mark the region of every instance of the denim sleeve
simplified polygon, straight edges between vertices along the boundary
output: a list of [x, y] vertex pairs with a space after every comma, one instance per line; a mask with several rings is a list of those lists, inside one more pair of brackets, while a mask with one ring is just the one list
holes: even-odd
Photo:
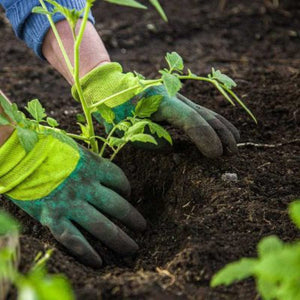
[[[42, 52], [42, 46], [44, 38], [50, 27], [47, 17], [45, 15], [35, 14], [31, 12], [33, 7], [41, 5], [38, 0], [0, 0], [0, 3], [6, 11], [6, 15], [10, 22], [12, 26], [17, 37], [24, 41], [27, 45], [30, 48], [40, 57], [44, 59]], [[73, 8], [79, 10], [85, 7], [86, 0], [57, 0], [55, 1], [64, 6], [69, 8]], [[64, 19], [64, 16], [58, 13], [53, 16], [54, 23]], [[94, 24], [94, 19], [91, 12], [89, 16], [89, 20]], [[46, 3], [47, 7], [51, 8], [50, 4]]]

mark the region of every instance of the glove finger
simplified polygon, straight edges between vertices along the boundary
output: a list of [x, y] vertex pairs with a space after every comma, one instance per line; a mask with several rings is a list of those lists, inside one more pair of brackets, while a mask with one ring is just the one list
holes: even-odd
[[202, 111], [204, 110], [211, 113], [214, 116], [225, 125], [227, 129], [231, 132], [237, 143], [240, 139], [240, 134], [238, 129], [230, 122], [225, 118], [217, 113], [207, 108], [201, 106], [195, 103], [184, 96], [180, 94], [178, 94], [177, 97], [182, 101], [191, 107], [198, 110]]
[[194, 103], [185, 97], [179, 94], [177, 95], [178, 99], [182, 101], [197, 111], [210, 125], [216, 132], [218, 135], [224, 147], [224, 150], [229, 153], [236, 153], [238, 152], [237, 143], [234, 136], [224, 123], [219, 120], [213, 112], [201, 106]]
[[[126, 176], [122, 170], [118, 166], [106, 159], [99, 157], [92, 153], [87, 153], [87, 155], [92, 156], [94, 159], [90, 159], [91, 163], [90, 167], [92, 170], [96, 170], [95, 174], [96, 178], [95, 179], [100, 181], [101, 184], [111, 189], [112, 189], [118, 193], [127, 197], [130, 195], [131, 189], [130, 184]], [[97, 161], [95, 162], [95, 157]]]
[[130, 255], [134, 253], [138, 250], [138, 245], [123, 231], [102, 214], [93, 207], [86, 202], [82, 202], [81, 208], [72, 210], [70, 218], [89, 232], [104, 244], [111, 249], [122, 255]]
[[159, 109], [153, 116], [153, 121], [167, 121], [172, 125], [178, 128], [183, 129], [186, 134], [190, 137], [202, 154], [208, 157], [214, 158], [222, 155], [223, 149], [221, 141], [215, 131], [210, 125], [203, 117], [199, 115], [197, 111], [175, 97], [171, 98], [165, 97], [161, 104]]
[[102, 265], [102, 259], [91, 246], [77, 228], [68, 220], [64, 219], [56, 223], [46, 225], [50, 230], [53, 235], [57, 241], [64, 245], [69, 251], [71, 253], [80, 260], [83, 264], [96, 268], [100, 268]]
[[145, 230], [146, 226], [146, 221], [140, 213], [128, 202], [122, 197], [115, 192], [103, 186], [99, 185], [96, 187], [90, 190], [94, 192], [88, 197], [88, 202], [92, 204], [96, 207], [102, 212], [121, 221], [123, 224], [136, 231], [141, 231]]

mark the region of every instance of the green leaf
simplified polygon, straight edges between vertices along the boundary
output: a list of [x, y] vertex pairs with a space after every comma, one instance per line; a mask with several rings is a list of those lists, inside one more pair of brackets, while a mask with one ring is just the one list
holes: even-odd
[[86, 123], [86, 120], [84, 115], [82, 114], [76, 114], [76, 118], [77, 122], [82, 123]]
[[267, 237], [262, 239], [259, 243], [257, 247], [258, 249], [258, 253], [261, 258], [275, 251], [278, 251], [282, 249], [283, 247], [283, 242], [276, 236], [269, 236]]
[[48, 135], [50, 135], [62, 142], [70, 146], [76, 150], [78, 150], [78, 146], [76, 142], [64, 132], [65, 131], [59, 130], [59, 131], [55, 129], [45, 129], [43, 133], [43, 134]]
[[149, 125], [150, 131], [152, 134], [156, 134], [159, 138], [163, 138], [169, 142], [172, 146], [173, 142], [172, 139], [169, 133], [161, 126], [155, 123], [151, 122], [149, 122], [148, 127]]
[[48, 124], [52, 127], [57, 127], [59, 125], [57, 121], [54, 119], [50, 117], [46, 117], [48, 118], [46, 119]]
[[126, 144], [126, 140], [120, 138], [112, 137], [111, 137], [108, 142], [108, 144], [112, 147], [117, 146], [115, 147], [119, 147], [123, 145], [124, 144]]
[[139, 101], [138, 102], [135, 108], [135, 113], [138, 117], [142, 118], [146, 118], [151, 116], [153, 113], [157, 111], [161, 103], [163, 97], [160, 95], [155, 95], [145, 98], [143, 98]]
[[147, 7], [138, 2], [134, 0], [104, 0], [107, 2], [119, 5], [132, 7], [140, 9], [147, 9]]
[[211, 282], [211, 286], [213, 287], [224, 284], [224, 285], [228, 285], [236, 281], [242, 280], [253, 275], [254, 273], [254, 267], [255, 267], [257, 263], [257, 259], [247, 258], [242, 258], [242, 259], [236, 262], [231, 263], [227, 265], [222, 269], [215, 274]]
[[114, 123], [115, 115], [115, 114], [111, 108], [104, 104], [101, 105], [97, 107], [99, 113], [100, 113], [102, 117], [107, 123], [112, 124]]
[[81, 132], [81, 136], [88, 138], [89, 138], [89, 130], [88, 125], [80, 124], [82, 123], [76, 123], [80, 126]]
[[5, 235], [8, 233], [13, 232], [17, 232], [19, 229], [19, 225], [17, 221], [4, 211], [0, 211], [0, 237], [1, 235]]
[[212, 72], [211, 76], [208, 77], [211, 78], [218, 80], [220, 83], [224, 84], [225, 87], [229, 89], [232, 89], [232, 87], [236, 87], [237, 85], [230, 77], [220, 72], [222, 71], [218, 70], [216, 71], [214, 70], [216, 69], [212, 68]]
[[168, 22], [168, 19], [165, 13], [158, 0], [149, 0], [152, 5], [153, 5], [160, 15], [162, 19], [166, 22]]
[[0, 104], [4, 111], [6, 115], [8, 115], [14, 122], [14, 116], [12, 112], [12, 107], [11, 103], [7, 101], [7, 99], [3, 96], [2, 96], [0, 92]]
[[123, 121], [119, 123], [116, 125], [116, 127], [117, 129], [125, 132], [130, 128], [131, 124], [127, 121]]
[[127, 137], [129, 137], [136, 134], [143, 133], [145, 128], [149, 123], [149, 120], [143, 120], [135, 123], [134, 125], [130, 126], [126, 133], [125, 132], [124, 138]]
[[300, 229], [300, 200], [296, 200], [296, 201], [290, 204], [289, 207], [289, 214], [292, 220], [299, 229]]
[[266, 300], [271, 300], [276, 299], [277, 289], [278, 287], [276, 282], [272, 282], [264, 279], [262, 278], [258, 278], [257, 283], [257, 289], [261, 296]]
[[151, 143], [157, 145], [157, 141], [150, 135], [146, 134], [144, 134], [140, 133], [142, 134], [137, 134], [129, 137], [128, 140], [132, 142], [136, 142]]
[[24, 114], [21, 111], [20, 112], [16, 103], [13, 103], [11, 106], [11, 112], [13, 117], [12, 117], [15, 122], [19, 124], [21, 123], [26, 124], [30, 124], [27, 121], [27, 120]]
[[0, 114], [0, 125], [9, 125], [10, 123], [10, 122], [9, 119], [8, 121], [6, 117]]
[[169, 66], [170, 70], [171, 71], [175, 70], [176, 71], [182, 71], [184, 69], [184, 65], [182, 57], [177, 53], [175, 52], [171, 52], [173, 53], [167, 53], [166, 56], [166, 60]]
[[182, 86], [182, 84], [178, 77], [174, 75], [170, 74], [166, 72], [162, 71], [161, 73], [163, 74], [162, 77], [163, 83], [170, 97], [171, 97], [175, 96]]
[[46, 15], [50, 15], [50, 16], [54, 14], [50, 12], [40, 6], [37, 6], [32, 9], [32, 13], [34, 13]]
[[35, 131], [17, 126], [17, 134], [20, 142], [22, 146], [27, 153], [31, 151], [39, 140], [38, 134]]
[[35, 120], [39, 123], [46, 117], [45, 110], [42, 106], [38, 99], [34, 99], [30, 101], [29, 101], [26, 108], [25, 106], [25, 108]]

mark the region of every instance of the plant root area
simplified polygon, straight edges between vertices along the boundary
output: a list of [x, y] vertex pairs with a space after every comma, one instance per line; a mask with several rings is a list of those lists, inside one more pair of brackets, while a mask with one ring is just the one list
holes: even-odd
[[[51, 273], [63, 272], [70, 279], [78, 299], [258, 299], [254, 281], [250, 279], [228, 287], [210, 288], [209, 284], [213, 274], [226, 264], [242, 257], [256, 257], [256, 243], [263, 237], [276, 234], [287, 243], [299, 238], [299, 233], [289, 219], [287, 212], [288, 203], [300, 196], [299, 168], [300, 78], [300, 2], [296, 0], [281, 0], [279, 7], [275, 7], [272, 1], [232, 0], [221, 10], [218, 1], [190, 0], [164, 0], [162, 3], [169, 17], [169, 23], [162, 22], [154, 10], [145, 11], [119, 7], [99, 1], [95, 4], [94, 12], [97, 22], [96, 26], [106, 45], [113, 61], [121, 62], [125, 71], [135, 70], [150, 78], [155, 77], [159, 68], [164, 65], [165, 52], [176, 51], [183, 56], [187, 67], [197, 74], [207, 75], [213, 67], [233, 77], [238, 85], [236, 91], [246, 103], [258, 119], [257, 126], [243, 110], [227, 103], [213, 87], [205, 83], [187, 82], [182, 93], [196, 102], [214, 110], [226, 117], [241, 131], [241, 143], [271, 144], [275, 147], [241, 146], [237, 155], [212, 160], [203, 157], [192, 143], [180, 130], [166, 126], [174, 138], [174, 148], [168, 152], [148, 152], [128, 145], [115, 161], [126, 173], [132, 185], [131, 203], [137, 207], [147, 219], [148, 225], [147, 231], [142, 234], [129, 233], [138, 242], [140, 249], [136, 257], [120, 258], [87, 234], [88, 239], [102, 256], [105, 263], [102, 269], [95, 270], [80, 264], [55, 241], [48, 230], [3, 198], [0, 205], [18, 219], [23, 226], [21, 271], [28, 271], [37, 253], [53, 247], [55, 251], [47, 266]], [[78, 133], [75, 114], [80, 112], [79, 105], [70, 97], [70, 87], [47, 63], [40, 60], [17, 39], [1, 10], [0, 19], [0, 88], [21, 107], [30, 99], [39, 98], [50, 116], [57, 118], [62, 128]], [[227, 172], [237, 174], [237, 181], [222, 181], [222, 175]], [[9, 298], [15, 299], [15, 291]]]

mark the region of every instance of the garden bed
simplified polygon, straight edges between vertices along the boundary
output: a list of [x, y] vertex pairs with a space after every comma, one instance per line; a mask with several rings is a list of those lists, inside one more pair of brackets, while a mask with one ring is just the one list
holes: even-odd
[[[191, 0], [187, 1], [162, 1], [170, 20], [169, 24], [164, 24], [153, 11], [138, 11], [100, 3], [96, 3], [94, 11], [97, 22], [97, 28], [102, 35], [113, 60], [122, 63], [126, 71], [135, 70], [147, 76], [155, 76], [166, 52], [177, 51], [196, 74], [208, 74], [212, 66], [219, 68], [238, 82], [237, 92], [252, 110], [260, 123], [256, 126], [243, 110], [232, 107], [209, 84], [187, 83], [184, 88], [184, 94], [199, 103], [217, 111], [234, 123], [241, 131], [241, 141], [268, 144], [287, 143], [272, 148], [241, 147], [238, 155], [212, 160], [204, 158], [190, 141], [178, 130], [169, 128], [174, 140], [174, 149], [168, 153], [147, 152], [128, 146], [118, 157], [116, 163], [125, 171], [132, 185], [131, 201], [144, 215], [149, 223], [145, 234], [134, 235], [141, 249], [135, 258], [120, 259], [89, 236], [91, 242], [104, 259], [105, 265], [101, 270], [93, 270], [82, 265], [66, 253], [64, 248], [58, 244], [47, 230], [11, 203], [1, 199], [0, 207], [4, 207], [23, 224], [21, 270], [28, 270], [37, 252], [50, 248], [56, 249], [48, 265], [51, 272], [63, 272], [69, 277], [79, 299], [122, 299], [254, 299], [256, 295], [254, 282], [250, 280], [225, 288], [210, 289], [209, 284], [212, 275], [227, 263], [243, 256], [256, 256], [256, 244], [264, 236], [276, 234], [286, 242], [300, 237], [288, 218], [286, 209], [288, 204], [300, 195], [299, 169], [300, 155], [299, 131], [300, 117], [300, 2], [295, 0], [282, 0], [278, 9], [268, 5], [269, 1], [230, 1], [223, 12], [217, 11], [218, 1]], [[39, 98], [49, 114], [61, 122], [61, 127], [74, 131], [75, 116], [79, 109], [78, 104], [71, 99], [68, 85], [51, 67], [37, 59], [21, 42], [16, 40], [9, 25], [0, 13], [0, 88], [13, 100], [21, 106], [31, 99]], [[221, 176], [226, 172], [236, 173], [239, 181], [229, 183], [222, 181]]]

